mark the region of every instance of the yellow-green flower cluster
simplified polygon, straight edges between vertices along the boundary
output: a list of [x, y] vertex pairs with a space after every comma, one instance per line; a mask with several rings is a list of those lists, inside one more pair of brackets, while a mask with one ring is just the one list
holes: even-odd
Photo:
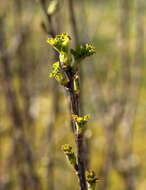
[[86, 123], [87, 123], [90, 118], [90, 116], [88, 115], [82, 116], [84, 117], [80, 117], [77, 115], [72, 115], [74, 121], [76, 125], [77, 132], [78, 134], [82, 134], [84, 132], [85, 128], [86, 127], [84, 127]]
[[62, 146], [62, 149], [67, 157], [70, 163], [71, 163], [75, 168], [77, 164], [76, 159], [75, 153], [72, 151], [72, 147], [68, 144], [66, 144]]
[[[75, 93], [79, 94], [79, 78], [77, 74], [77, 73], [79, 69], [79, 64], [82, 59], [95, 53], [95, 48], [91, 45], [88, 44], [82, 45], [78, 47], [74, 50], [69, 48], [69, 43], [71, 39], [71, 38], [67, 33], [63, 33], [60, 35], [56, 35], [56, 37], [54, 38], [48, 38], [47, 43], [49, 43], [59, 54], [59, 59], [60, 65], [58, 62], [54, 64], [53, 65], [52, 71], [50, 75], [50, 77], [55, 77], [56, 80], [60, 83], [65, 86], [66, 82], [67, 82], [65, 77], [64, 79], [64, 76], [67, 70], [72, 70], [72, 72], [74, 75], [74, 85]], [[63, 72], [60, 72], [61, 71]]]
[[83, 124], [83, 125], [87, 123], [90, 118], [90, 116], [88, 115], [82, 116], [84, 117], [80, 117], [77, 115], [73, 115], [73, 118], [75, 122], [79, 124]]
[[70, 42], [71, 38], [67, 33], [63, 33], [60, 35], [56, 35], [56, 38], [48, 38], [47, 42], [56, 49], [59, 54], [59, 60], [63, 69], [66, 69], [71, 63], [71, 59], [72, 59], [70, 55], [69, 44], [69, 40]]
[[64, 75], [61, 71], [60, 65], [59, 67], [59, 62], [57, 62], [53, 64], [52, 69], [52, 70], [49, 75], [50, 78], [54, 77], [59, 83], [65, 86], [68, 82], [67, 77], [65, 77], [65, 73]]
[[71, 37], [65, 33], [60, 34], [62, 35], [56, 35], [56, 38], [48, 38], [47, 42], [52, 46], [60, 53], [68, 53], [69, 47], [69, 42], [71, 39]]
[[78, 46], [74, 51], [72, 48], [71, 52], [74, 56], [75, 59], [80, 61], [86, 57], [94, 54], [95, 53], [95, 49], [92, 45], [86, 44], [84, 45]]

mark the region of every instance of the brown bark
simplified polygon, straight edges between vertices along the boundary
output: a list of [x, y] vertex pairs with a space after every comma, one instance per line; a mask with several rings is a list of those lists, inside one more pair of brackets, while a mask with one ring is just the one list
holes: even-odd
[[[85, 176], [85, 168], [84, 153], [83, 138], [83, 134], [77, 134], [76, 131], [76, 126], [74, 121], [72, 121], [73, 123], [75, 137], [77, 149], [77, 154], [78, 168], [77, 172], [80, 188], [80, 190], [87, 190], [87, 186]], [[75, 93], [74, 89], [73, 80], [73, 73], [71, 68], [66, 71], [66, 72], [70, 82], [69, 82], [68, 86], [68, 90], [70, 102], [70, 106], [71, 112], [72, 114], [77, 115], [79, 116], [80, 114], [79, 99], [79, 95]]]
[[[79, 33], [76, 20], [74, 8], [74, 0], [68, 0], [68, 7], [70, 19], [71, 28], [73, 35], [74, 39], [74, 43], [75, 47], [80, 45], [81, 41], [80, 39], [79, 41]], [[80, 109], [80, 113], [83, 115], [84, 114], [83, 105], [83, 72], [82, 65], [80, 65], [80, 69], [79, 73], [80, 75], [80, 79], [82, 82], [80, 85], [80, 92], [79, 97], [80, 107], [79, 105]], [[84, 152], [85, 167], [88, 169], [89, 163], [89, 143], [88, 139], [84, 138], [83, 142]], [[82, 1], [80, 6], [83, 6], [83, 2]]]

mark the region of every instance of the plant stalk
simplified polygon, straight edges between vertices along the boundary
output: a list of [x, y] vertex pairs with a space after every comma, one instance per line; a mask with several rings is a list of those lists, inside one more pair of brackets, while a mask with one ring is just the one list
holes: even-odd
[[[78, 168], [77, 172], [80, 188], [80, 190], [87, 190], [87, 187], [85, 175], [85, 165], [84, 158], [83, 153], [84, 155], [83, 138], [83, 134], [77, 134], [76, 130], [76, 126], [74, 120], [72, 121], [73, 125], [75, 137], [76, 144], [77, 150], [77, 154]], [[73, 74], [72, 69], [70, 69], [67, 71], [67, 75], [68, 77], [70, 82], [69, 83], [68, 90], [69, 94], [70, 104], [71, 113], [75, 115], [80, 115], [79, 95], [80, 94], [76, 94], [74, 90], [73, 78]]]

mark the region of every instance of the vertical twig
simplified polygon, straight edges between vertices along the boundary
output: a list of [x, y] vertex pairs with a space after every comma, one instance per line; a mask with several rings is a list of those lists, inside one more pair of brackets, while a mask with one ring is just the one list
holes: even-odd
[[[68, 7], [70, 19], [71, 27], [74, 39], [74, 43], [75, 47], [79, 46], [81, 42], [81, 40], [79, 40], [79, 32], [77, 26], [75, 14], [74, 7], [74, 0], [68, 0]], [[83, 140], [83, 146], [84, 148], [83, 147], [84, 154], [85, 166], [88, 170], [89, 160], [89, 144], [87, 139], [85, 137]], [[80, 112], [83, 116], [84, 112], [83, 107], [83, 85], [81, 82], [80, 87], [79, 101], [80, 107]], [[80, 65], [80, 69], [79, 73], [80, 77], [80, 81], [84, 82], [83, 81], [83, 70], [82, 65]], [[83, 7], [83, 4], [82, 5]]]
[[[81, 117], [80, 111], [79, 96], [80, 91], [79, 82], [79, 74], [78, 76], [79, 66], [80, 62], [86, 57], [94, 54], [95, 53], [95, 49], [92, 45], [86, 44], [75, 49], [70, 49], [69, 46], [69, 42], [71, 38], [70, 36], [65, 33], [61, 34], [63, 35], [59, 35], [55, 38], [49, 38], [47, 41], [50, 45], [54, 47], [59, 53], [59, 61], [54, 64], [53, 63], [51, 74], [50, 72], [50, 77], [54, 77], [58, 82], [66, 88], [69, 95], [70, 103], [70, 107], [73, 126], [77, 150], [77, 161], [76, 163], [76, 158], [73, 152], [71, 151], [72, 147], [68, 146], [69, 145], [63, 147], [63, 149], [70, 162], [74, 167], [76, 171], [78, 177], [80, 188], [80, 190], [87, 190], [87, 185], [85, 175], [85, 169], [86, 171], [85, 164], [84, 154], [83, 139], [84, 135], [85, 125], [88, 122], [89, 116], [87, 116]], [[91, 180], [87, 180], [88, 184], [93, 180], [93, 184], [95, 188], [96, 179], [94, 179], [95, 175], [91, 175]], [[74, 56], [74, 60], [73, 58], [72, 56]], [[94, 188], [91, 189], [94, 190]], [[63, 72], [64, 74], [61, 73]], [[89, 175], [90, 177], [90, 172]]]
[[[84, 153], [83, 138], [83, 134], [76, 134], [75, 132], [75, 137], [77, 149], [77, 153], [78, 167], [78, 172], [77, 172], [79, 180], [80, 188], [80, 190], [87, 190], [87, 188], [85, 176], [85, 170]], [[79, 95], [74, 92], [73, 75], [72, 70], [71, 70], [67, 73], [70, 83], [68, 89], [70, 101], [71, 109], [71, 113], [74, 115], [80, 115], [79, 99]], [[76, 131], [76, 125], [74, 119], [73, 121], [74, 131]]]

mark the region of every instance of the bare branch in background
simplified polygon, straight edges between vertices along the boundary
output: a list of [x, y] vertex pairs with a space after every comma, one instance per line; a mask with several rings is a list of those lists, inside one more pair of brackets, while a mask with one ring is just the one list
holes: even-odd
[[133, 153], [133, 130], [136, 113], [138, 105], [140, 89], [141, 85], [142, 77], [142, 70], [144, 62], [144, 56], [143, 58], [144, 52], [144, 23], [143, 25], [144, 19], [143, 21], [144, 17], [143, 15], [144, 11], [144, 2], [144, 0], [137, 1], [137, 5], [136, 26], [136, 33], [137, 35], [135, 47], [135, 56], [133, 67], [133, 77], [131, 78], [132, 84], [130, 95], [131, 99], [131, 104], [130, 102], [129, 108], [125, 115], [123, 123], [123, 137], [124, 147], [122, 155], [122, 160], [125, 164], [127, 167], [119, 167], [120, 172], [124, 179], [126, 190], [132, 190], [136, 189], [136, 174], [135, 170], [137, 166], [138, 165], [132, 165]]
[[[52, 97], [51, 114], [51, 120], [49, 121], [48, 130], [48, 150], [49, 148], [48, 155], [48, 161], [47, 165], [48, 169], [47, 173], [48, 183], [48, 189], [53, 190], [55, 189], [54, 171], [54, 161], [55, 157], [54, 154], [54, 134], [55, 122], [57, 119], [58, 112], [59, 96], [59, 91], [58, 86], [55, 80], [54, 79], [51, 83], [51, 93]], [[55, 28], [55, 26], [52, 20], [56, 15], [53, 15], [56, 13], [48, 14], [47, 10], [48, 6], [46, 0], [40, 0], [41, 6], [44, 13], [46, 17], [46, 26], [45, 24], [47, 34], [52, 36], [53, 38], [59, 31], [57, 30], [60, 30], [59, 26], [60, 26], [59, 22], [61, 21], [57, 20], [57, 28]], [[57, 59], [57, 54], [54, 50], [54, 61], [58, 60]], [[59, 10], [58, 13], [59, 14], [60, 14]], [[51, 3], [51, 1], [48, 2]], [[58, 17], [59, 19], [59, 16]]]
[[114, 104], [109, 106], [112, 107], [109, 109], [112, 114], [109, 116], [110, 120], [108, 118], [106, 121], [106, 132], [107, 150], [105, 158], [106, 159], [104, 165], [103, 172], [102, 176], [104, 176], [103, 186], [100, 188], [104, 190], [108, 189], [109, 172], [114, 165], [118, 158], [117, 156], [116, 147], [116, 132], [119, 126], [123, 119], [125, 111], [127, 105], [127, 101], [129, 97], [128, 95], [130, 91], [131, 80], [130, 65], [129, 44], [129, 21], [130, 1], [128, 0], [121, 0], [121, 5], [120, 26], [120, 31], [119, 29], [120, 35], [120, 41], [121, 49], [120, 47], [121, 67], [121, 90], [120, 97], [118, 97], [118, 101], [114, 101]]
[[73, 35], [74, 36], [75, 46], [79, 45], [80, 44], [79, 39], [78, 33], [79, 33], [77, 29], [77, 25], [75, 16], [74, 5], [74, 0], [68, 0], [69, 11], [70, 21], [71, 26]]
[[[14, 152], [13, 156], [17, 155], [14, 160], [15, 163], [18, 170], [18, 176], [20, 185], [22, 190], [27, 190], [28, 186], [29, 183], [31, 187], [37, 189], [35, 190], [40, 190], [39, 183], [37, 176], [34, 170], [34, 160], [32, 157], [32, 153], [30, 148], [27, 142], [26, 141], [24, 134], [24, 124], [22, 116], [22, 112], [20, 110], [16, 95], [12, 81], [13, 81], [13, 77], [11, 68], [10, 63], [11, 61], [7, 55], [5, 43], [4, 22], [2, 18], [0, 20], [0, 43], [1, 63], [3, 82], [3, 88], [6, 100], [7, 108], [7, 112], [11, 119], [12, 124], [13, 128], [12, 135], [12, 140], [13, 144]], [[24, 170], [24, 163], [28, 164], [27, 165], [27, 168], [29, 172], [29, 177]], [[23, 153], [22, 151], [23, 148]]]

